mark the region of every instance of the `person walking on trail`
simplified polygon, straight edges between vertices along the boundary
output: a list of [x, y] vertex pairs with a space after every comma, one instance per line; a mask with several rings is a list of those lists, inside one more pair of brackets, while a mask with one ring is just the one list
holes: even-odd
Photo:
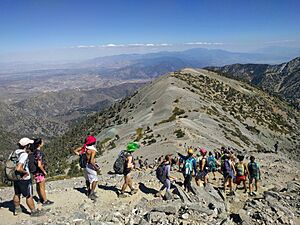
[[172, 156], [170, 155], [166, 155], [164, 160], [161, 165], [159, 165], [156, 171], [156, 175], [158, 179], [163, 185], [158, 192], [157, 192], [155, 196], [157, 197], [161, 197], [162, 196], [162, 192], [165, 188], [166, 189], [166, 193], [165, 196], [167, 200], [171, 195], [170, 193], [171, 183], [171, 179], [175, 180], [176, 178], [170, 175], [171, 166], [172, 160]]
[[209, 151], [209, 158], [208, 156], [207, 161], [208, 171], [212, 173], [213, 173], [213, 178], [214, 176], [213, 180], [216, 180], [216, 174], [218, 163], [216, 158], [211, 151], [210, 153]]
[[208, 182], [208, 175], [209, 169], [208, 171], [207, 156], [206, 158], [207, 153], [206, 149], [202, 148], [199, 151], [202, 157], [201, 158], [199, 162], [199, 171], [196, 177], [196, 183], [199, 187], [200, 185], [200, 181], [201, 179], [204, 183], [204, 185], [205, 187]]
[[242, 155], [238, 155], [237, 157], [239, 161], [235, 164], [236, 177], [235, 182], [237, 186], [240, 185], [241, 181], [242, 183], [243, 181], [244, 193], [247, 193], [246, 178], [248, 174], [249, 174], [247, 165], [245, 164], [243, 160], [244, 160], [244, 156]]
[[34, 139], [34, 143], [31, 146], [31, 148], [34, 160], [34, 164], [36, 164], [37, 165], [33, 167], [36, 167], [34, 173], [33, 171], [34, 178], [36, 182], [36, 188], [39, 199], [43, 206], [50, 205], [54, 203], [53, 201], [48, 200], [46, 195], [45, 184], [46, 180], [45, 177], [47, 176], [46, 167], [46, 163], [45, 156], [41, 149], [44, 145], [44, 141], [40, 138], [36, 138], [38, 139]]
[[194, 152], [192, 148], [188, 149], [188, 154], [185, 156], [178, 152], [179, 157], [184, 161], [183, 169], [182, 170], [184, 178], [184, 185], [185, 191], [189, 192], [193, 191], [192, 188], [191, 183], [193, 174], [196, 175], [197, 173], [197, 168], [196, 161], [194, 157]]
[[133, 183], [132, 179], [130, 175], [131, 171], [133, 170], [135, 165], [134, 164], [133, 152], [134, 152], [140, 148], [139, 144], [135, 142], [132, 142], [128, 143], [126, 150], [121, 152], [121, 154], [125, 154], [123, 156], [125, 160], [124, 163], [124, 168], [123, 172], [124, 178], [124, 182], [122, 186], [121, 191], [119, 195], [120, 198], [122, 198], [126, 197], [125, 192], [126, 188], [129, 187], [131, 191], [130, 192], [131, 195], [136, 194], [138, 190], [133, 187]]
[[96, 142], [96, 138], [93, 136], [88, 136], [85, 140], [84, 145], [74, 150], [75, 154], [80, 155], [80, 166], [83, 168], [84, 172], [84, 176], [86, 180], [87, 191], [87, 195], [91, 200], [95, 200], [97, 197], [95, 193], [96, 186], [98, 181], [97, 172], [100, 168], [96, 162], [95, 157], [97, 150], [95, 147]]
[[275, 151], [276, 155], [278, 152], [279, 142], [277, 140], [274, 146]]
[[[261, 178], [260, 166], [259, 165], [256, 161], [255, 163], [255, 157], [253, 156], [250, 157], [250, 162], [248, 163], [249, 179], [249, 194], [250, 196], [254, 196], [256, 195], [255, 192], [256, 192], [258, 191], [258, 183]], [[255, 191], [254, 193], [253, 189], [253, 180], [255, 183]]]
[[223, 168], [224, 185], [223, 184], [224, 189], [224, 193], [226, 193], [226, 187], [228, 182], [229, 184], [230, 191], [229, 196], [231, 196], [235, 195], [233, 189], [233, 181], [235, 177], [235, 170], [233, 162], [234, 158], [234, 157], [231, 153], [230, 155], [226, 154], [224, 156], [224, 164], [222, 170]]
[[28, 165], [29, 159], [28, 161], [29, 145], [34, 143], [34, 141], [28, 138], [23, 138], [19, 141], [18, 145], [19, 149], [15, 151], [15, 155], [17, 156], [16, 175], [19, 179], [13, 182], [14, 190], [14, 195], [13, 199], [14, 207], [14, 215], [17, 215], [22, 212], [22, 210], [20, 206], [20, 201], [21, 195], [26, 198], [26, 203], [28, 207], [30, 210], [30, 215], [33, 217], [39, 216], [43, 214], [43, 211], [41, 211], [35, 208], [34, 199], [33, 201], [32, 182], [31, 177]]

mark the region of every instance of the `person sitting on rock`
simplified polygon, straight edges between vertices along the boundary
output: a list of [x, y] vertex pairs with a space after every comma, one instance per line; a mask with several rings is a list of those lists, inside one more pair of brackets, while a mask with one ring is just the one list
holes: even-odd
[[242, 155], [238, 155], [237, 157], [239, 161], [235, 164], [236, 177], [235, 182], [237, 186], [240, 185], [241, 182], [243, 182], [244, 189], [244, 193], [247, 193], [246, 178], [248, 174], [249, 174], [247, 165], [245, 164], [243, 160], [244, 160], [244, 156]]
[[[249, 182], [249, 195], [252, 196], [257, 195], [254, 193], [258, 191], [258, 182], [261, 178], [260, 168], [258, 163], [256, 162], [255, 161], [255, 157], [253, 156], [250, 157], [250, 163], [249, 161], [248, 166], [249, 176], [248, 174]], [[255, 182], [255, 192], [253, 192], [253, 179]]]
[[135, 189], [133, 186], [132, 177], [131, 179], [130, 173], [134, 168], [134, 160], [132, 154], [134, 152], [140, 147], [138, 143], [134, 142], [130, 142], [129, 144], [128, 142], [127, 148], [123, 153], [125, 158], [124, 169], [123, 173], [124, 177], [124, 184], [122, 185], [121, 192], [119, 195], [120, 198], [122, 198], [126, 197], [125, 192], [126, 188], [129, 187], [131, 191], [130, 194], [132, 195], [136, 193], [137, 193], [138, 189]]
[[175, 180], [176, 178], [171, 176], [170, 173], [172, 159], [171, 155], [166, 155], [164, 160], [157, 170], [157, 177], [159, 180], [163, 185], [160, 189], [159, 192], [157, 192], [155, 196], [157, 197], [161, 197], [162, 196], [162, 192], [165, 188], [166, 190], [165, 198], [168, 200], [171, 195], [170, 193], [171, 183], [171, 179]]
[[193, 174], [193, 172], [195, 176], [197, 173], [197, 168], [196, 161], [194, 157], [194, 152], [192, 148], [191, 147], [188, 151], [188, 154], [185, 156], [178, 152], [179, 157], [182, 159], [183, 159], [184, 163], [182, 170], [182, 171], [184, 178], [184, 185], [185, 191], [189, 192], [193, 191], [192, 188], [191, 183]]

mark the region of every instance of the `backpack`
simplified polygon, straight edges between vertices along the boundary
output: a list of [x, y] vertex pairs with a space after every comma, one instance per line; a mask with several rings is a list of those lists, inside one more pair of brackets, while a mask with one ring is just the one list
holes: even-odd
[[214, 157], [213, 156], [209, 156], [207, 160], [207, 165], [210, 170], [213, 170], [211, 169], [216, 168], [216, 161]]
[[235, 167], [237, 175], [238, 176], [244, 176], [245, 175], [245, 171], [244, 164], [237, 163]]
[[191, 174], [193, 170], [193, 160], [194, 159], [190, 158], [186, 160], [184, 166], [184, 174], [187, 175]]
[[127, 157], [126, 156], [124, 151], [122, 151], [119, 155], [115, 162], [113, 166], [113, 168], [116, 174], [123, 174], [124, 172], [124, 167], [126, 160]]
[[22, 177], [17, 173], [16, 172], [16, 167], [19, 161], [19, 158], [21, 154], [25, 153], [26, 152], [21, 152], [20, 154], [16, 154], [16, 153], [14, 150], [9, 156], [5, 164], [4, 173], [5, 171], [5, 176], [8, 181], [14, 181], [21, 180]]
[[230, 163], [228, 159], [225, 159], [224, 161], [224, 165], [223, 172], [227, 173], [231, 173], [232, 171]]
[[82, 152], [79, 156], [79, 164], [81, 168], [86, 168], [87, 162], [87, 156], [85, 152], [83, 154]]
[[156, 176], [158, 180], [162, 182], [166, 180], [165, 168], [165, 164], [163, 163], [162, 163], [157, 167], [156, 172]]
[[257, 176], [259, 173], [259, 168], [257, 163], [255, 162], [251, 163], [253, 162], [249, 162], [248, 167], [249, 172], [251, 176]]
[[34, 153], [30, 153], [29, 155], [28, 153], [28, 166], [30, 173], [34, 173], [37, 172], [38, 168], [38, 166], [36, 165], [38, 165], [36, 160], [35, 155]]

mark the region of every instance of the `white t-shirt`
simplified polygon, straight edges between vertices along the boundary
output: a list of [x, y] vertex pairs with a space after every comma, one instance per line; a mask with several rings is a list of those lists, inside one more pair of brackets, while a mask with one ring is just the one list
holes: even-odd
[[25, 171], [28, 172], [29, 175], [24, 178], [24, 180], [27, 180], [31, 179], [31, 178], [28, 165], [28, 153], [25, 153], [27, 152], [23, 149], [19, 149], [15, 151], [15, 154], [19, 156], [18, 160], [18, 164], [19, 163], [23, 164], [24, 168]]

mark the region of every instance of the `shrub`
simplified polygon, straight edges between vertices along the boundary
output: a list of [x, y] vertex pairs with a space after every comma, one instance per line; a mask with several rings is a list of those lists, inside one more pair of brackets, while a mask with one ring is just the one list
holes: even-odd
[[177, 129], [179, 130], [174, 131], [174, 134], [176, 134], [176, 137], [179, 138], [186, 136], [185, 135], [185, 134], [181, 129]]

